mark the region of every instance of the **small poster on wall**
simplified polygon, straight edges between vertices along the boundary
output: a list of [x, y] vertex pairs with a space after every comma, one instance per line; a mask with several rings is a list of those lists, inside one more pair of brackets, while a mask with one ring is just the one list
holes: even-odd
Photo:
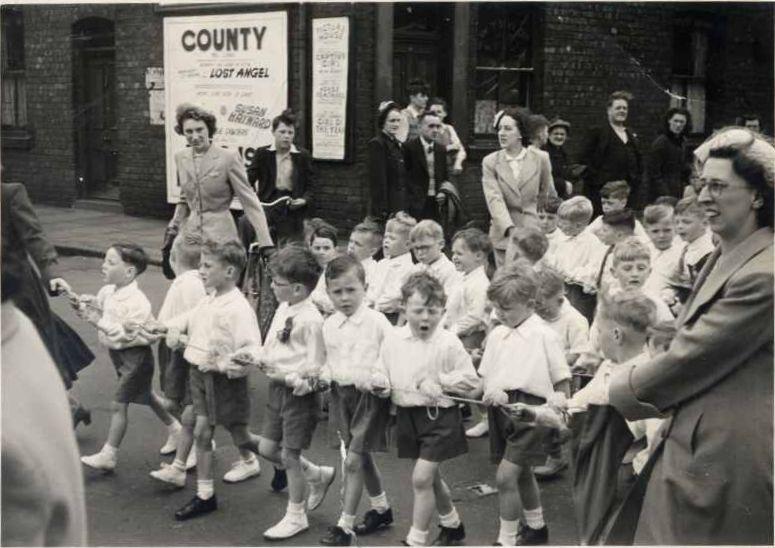
[[345, 160], [347, 151], [347, 124], [350, 24], [349, 17], [332, 17], [312, 19], [312, 55], [311, 70], [312, 74], [311, 115], [312, 155], [314, 159], [325, 160]]
[[255, 149], [272, 143], [271, 120], [287, 108], [288, 88], [288, 56], [287, 11], [194, 16], [166, 17], [164, 23], [164, 86], [167, 114], [166, 121], [167, 198], [170, 203], [176, 203], [180, 197], [174, 155], [186, 147], [186, 139], [174, 131], [176, 108], [183, 103], [193, 103], [213, 113], [216, 117], [217, 130], [213, 138], [213, 145], [236, 150], [247, 165], [252, 159]]

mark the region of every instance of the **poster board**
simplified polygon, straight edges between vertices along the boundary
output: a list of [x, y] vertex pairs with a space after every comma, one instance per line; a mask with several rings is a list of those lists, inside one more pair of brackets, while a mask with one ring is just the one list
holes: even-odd
[[348, 158], [349, 142], [349, 126], [351, 122], [351, 114], [349, 110], [351, 42], [351, 22], [348, 16], [337, 17], [315, 18], [311, 19], [311, 121], [310, 125], [312, 157], [317, 160], [344, 161]]
[[217, 118], [217, 129], [212, 145], [237, 150], [247, 165], [252, 158], [255, 149], [272, 143], [271, 120], [288, 107], [288, 24], [286, 11], [264, 12], [168, 17], [164, 18], [164, 68], [167, 198], [169, 203], [178, 203], [179, 190], [174, 155], [187, 147], [185, 138], [175, 132], [177, 106], [183, 103], [191, 103], [212, 112]]

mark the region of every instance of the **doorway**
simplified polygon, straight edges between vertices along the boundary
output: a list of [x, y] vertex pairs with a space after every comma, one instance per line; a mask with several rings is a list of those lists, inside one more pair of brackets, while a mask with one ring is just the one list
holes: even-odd
[[116, 111], [115, 50], [114, 23], [107, 19], [92, 17], [80, 20], [73, 25], [72, 39], [73, 47], [74, 101], [74, 119], [76, 150], [76, 170], [79, 183], [78, 188], [79, 198], [92, 198], [108, 200], [120, 200], [120, 190], [116, 175], [117, 150], [116, 145]]

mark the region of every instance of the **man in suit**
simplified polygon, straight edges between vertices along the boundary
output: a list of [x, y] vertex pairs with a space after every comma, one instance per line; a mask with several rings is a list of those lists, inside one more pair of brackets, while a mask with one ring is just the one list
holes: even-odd
[[[248, 180], [256, 189], [261, 203], [269, 203], [284, 197], [290, 198], [287, 202], [266, 208], [267, 217], [274, 241], [279, 245], [290, 241], [303, 239], [303, 220], [310, 208], [314, 183], [311, 155], [307, 151], [296, 147], [293, 143], [295, 132], [296, 117], [289, 109], [272, 120], [272, 128], [274, 144], [258, 148], [247, 170]], [[246, 245], [253, 241], [250, 225], [240, 219], [240, 236]]]
[[426, 111], [420, 115], [420, 136], [410, 140], [404, 145], [405, 164], [407, 175], [407, 202], [409, 206], [409, 213], [418, 220], [425, 219], [431, 219], [439, 221], [439, 205], [443, 203], [445, 199], [444, 195], [438, 191], [443, 183], [448, 181], [448, 177], [445, 147], [435, 142], [442, 128], [442, 120], [433, 113]]
[[607, 104], [607, 124], [602, 127], [592, 128], [588, 134], [580, 156], [581, 163], [586, 166], [584, 194], [592, 201], [595, 215], [602, 214], [600, 189], [607, 182], [617, 180], [626, 180], [631, 188], [628, 207], [632, 209], [641, 209], [644, 205], [641, 198], [644, 191], [641, 187], [642, 171], [642, 157], [638, 146], [637, 137], [626, 125], [632, 95], [624, 91], [615, 91], [609, 96]]

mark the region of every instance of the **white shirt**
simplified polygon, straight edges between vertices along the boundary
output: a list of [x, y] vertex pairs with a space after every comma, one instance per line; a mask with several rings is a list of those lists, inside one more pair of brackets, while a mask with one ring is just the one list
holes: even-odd
[[188, 343], [184, 352], [184, 358], [193, 365], [210, 367], [215, 366], [222, 371], [226, 363], [225, 358], [238, 350], [246, 348], [261, 348], [261, 336], [254, 310], [239, 289], [234, 288], [230, 291], [220, 296], [214, 294], [208, 295], [192, 309], [165, 322], [168, 328], [176, 329], [188, 334]]
[[150, 341], [140, 336], [136, 336], [137, 327], [153, 319], [151, 311], [151, 305], [146, 296], [139, 288], [136, 280], [117, 290], [115, 285], [107, 285], [102, 287], [96, 296], [97, 304], [102, 309], [102, 315], [97, 325], [99, 342], [111, 349], [120, 349], [132, 347], [149, 345]]
[[693, 241], [686, 244], [686, 252], [684, 257], [686, 270], [683, 272], [687, 277], [689, 274], [688, 267], [695, 267], [699, 261], [714, 251], [715, 245], [713, 242], [711, 232], [707, 230], [699, 237]]
[[316, 305], [323, 316], [326, 317], [332, 314], [335, 310], [334, 306], [327, 292], [327, 286], [325, 278], [325, 271], [320, 276], [315, 288], [310, 296], [312, 302]]
[[413, 272], [426, 272], [433, 276], [441, 283], [448, 298], [458, 285], [462, 284], [463, 275], [456, 268], [450, 259], [442, 253], [437, 260], [430, 264], [419, 263], [415, 264]]
[[197, 269], [192, 269], [184, 272], [177, 276], [172, 282], [167, 292], [163, 303], [158, 315], [158, 320], [162, 322], [184, 313], [192, 309], [207, 294], [203, 283]]
[[568, 236], [562, 232], [557, 238], [553, 257], [548, 257], [546, 262], [563, 276], [567, 282], [579, 283], [590, 268], [590, 263], [601, 257], [601, 253], [605, 253], [606, 248], [597, 237], [584, 231], [575, 236]]
[[483, 379], [485, 392], [493, 390], [518, 390], [538, 397], [547, 398], [554, 393], [554, 385], [572, 376], [563, 351], [563, 346], [554, 330], [534, 313], [514, 329], [500, 324], [490, 333], [478, 372]]
[[276, 178], [275, 185], [278, 190], [293, 191], [293, 165], [291, 155], [299, 153], [299, 151], [293, 143], [288, 152], [281, 154], [277, 151], [276, 144], [272, 143], [268, 150], [276, 152]]
[[324, 321], [322, 331], [326, 354], [326, 367], [323, 374], [340, 385], [354, 385], [358, 388], [362, 387], [376, 369], [376, 365], [384, 339], [393, 327], [384, 315], [363, 305], [349, 317], [338, 311]]
[[[633, 234], [639, 241], [648, 247], [652, 246], [650, 239], [641, 222], [635, 219], [635, 225]], [[603, 216], [601, 215], [594, 219], [584, 230], [589, 232], [596, 236], [598, 232], [603, 225]]]
[[467, 335], [480, 331], [485, 331], [489, 320], [489, 310], [487, 292], [490, 282], [482, 265], [462, 276], [462, 282], [457, 285], [448, 297], [445, 324], [450, 331], [458, 336]]
[[420, 142], [423, 148], [426, 160], [427, 170], [429, 178], [429, 183], [427, 193], [428, 196], [435, 196], [437, 186], [435, 174], [436, 170], [434, 151], [434, 142], [426, 141], [425, 137], [420, 137]]
[[379, 370], [387, 376], [391, 390], [391, 398], [394, 404], [401, 407], [428, 406], [450, 407], [457, 404], [451, 400], [442, 399], [437, 402], [418, 392], [418, 384], [423, 380], [428, 378], [438, 383], [443, 387], [463, 382], [473, 389], [480, 383], [469, 355], [458, 338], [447, 330], [438, 328], [426, 341], [413, 336], [409, 325], [389, 331], [383, 344], [378, 366]]
[[609, 124], [613, 130], [622, 142], [626, 144], [628, 141], [628, 137], [625, 126], [613, 125], [615, 124]]
[[374, 276], [374, 273], [377, 267], [377, 262], [371, 256], [361, 261], [363, 267], [365, 272], [366, 287], [369, 288], [372, 284]]
[[385, 258], [378, 262], [373, 274], [373, 282], [367, 292], [367, 298], [377, 311], [385, 313], [398, 312], [401, 299], [401, 288], [405, 280], [413, 271], [413, 266], [411, 252], [407, 252], [397, 257]]
[[585, 317], [572, 306], [567, 300], [563, 299], [559, 314], [557, 318], [551, 321], [544, 320], [555, 332], [558, 336], [563, 346], [564, 354], [579, 354], [584, 351], [588, 341], [589, 335], [589, 324]]
[[651, 272], [643, 288], [644, 292], [659, 295], [665, 290], [669, 288], [669, 280], [673, 273], [676, 271], [681, 254], [685, 245], [680, 239], [674, 241], [672, 245], [664, 251], [651, 246]]
[[515, 156], [512, 156], [505, 152], [505, 157], [514, 175], [515, 180], [519, 182], [520, 178], [521, 168], [527, 153], [527, 148], [523, 147], [521, 151]]
[[[325, 351], [322, 333], [323, 319], [315, 304], [308, 298], [291, 306], [286, 302], [281, 303], [275, 313], [264, 347], [262, 361], [276, 371], [268, 373], [271, 378], [283, 381], [288, 373], [294, 372], [316, 374], [320, 373], [325, 361]], [[289, 333], [287, 340], [280, 340]]]
[[548, 263], [555, 260], [554, 256], [556, 253], [556, 249], [558, 244], [565, 236], [559, 228], [557, 228], [550, 233], [544, 233], [549, 243], [549, 246], [545, 255], [542, 260]]

